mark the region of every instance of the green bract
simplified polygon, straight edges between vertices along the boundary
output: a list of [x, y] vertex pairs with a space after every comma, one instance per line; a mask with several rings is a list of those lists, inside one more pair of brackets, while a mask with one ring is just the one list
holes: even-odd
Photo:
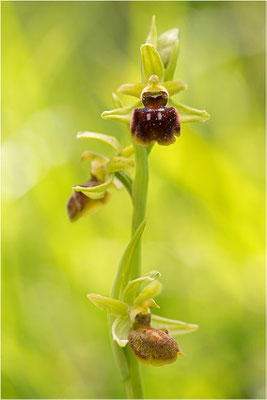
[[[123, 84], [117, 89], [116, 93], [140, 98], [142, 92], [146, 87], [150, 79], [153, 75], [158, 77], [160, 87], [165, 89], [170, 97], [188, 88], [187, 84], [180, 81], [174, 81], [173, 78], [177, 62], [179, 47], [179, 30], [175, 28], [165, 32], [157, 38], [157, 31], [155, 21], [155, 17], [153, 17], [151, 27], [145, 44], [140, 46], [141, 55], [142, 73], [144, 82], [140, 83], [127, 83]], [[133, 110], [143, 105], [140, 101], [129, 106], [124, 106], [120, 98], [115, 96], [117, 108], [110, 111], [104, 111], [101, 115], [103, 119], [109, 119], [131, 124]], [[168, 103], [177, 110], [181, 123], [190, 122], [204, 122], [209, 119], [209, 114], [204, 110], [200, 110], [175, 102], [170, 99]]]

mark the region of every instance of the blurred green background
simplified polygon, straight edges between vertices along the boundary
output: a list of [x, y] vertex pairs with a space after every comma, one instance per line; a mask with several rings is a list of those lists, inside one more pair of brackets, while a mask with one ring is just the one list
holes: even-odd
[[[93, 292], [109, 295], [119, 260], [130, 235], [131, 206], [126, 192], [113, 192], [112, 201], [96, 214], [72, 224], [68, 220], [65, 207], [73, 185], [87, 180], [89, 164], [79, 164], [80, 153], [87, 148], [87, 142], [75, 140], [76, 131], [89, 130], [115, 135], [126, 145], [130, 140], [121, 125], [100, 119], [100, 112], [112, 108], [111, 94], [121, 83], [140, 81], [139, 45], [146, 39], [152, 14], [156, 14], [159, 33], [174, 27], [180, 27], [181, 48], [175, 78], [189, 83], [189, 90], [177, 97], [181, 102], [208, 111], [212, 117], [207, 123], [182, 125], [182, 136], [175, 144], [166, 148], [155, 146], [150, 157], [150, 188], [148, 202], [148, 223], [144, 234], [143, 273], [156, 268], [162, 272], [163, 293], [158, 297], [162, 315], [200, 324], [200, 329], [195, 333], [178, 337], [178, 342], [187, 356], [170, 365], [159, 368], [141, 366], [146, 398], [216, 399], [234, 398], [245, 399], [264, 398], [264, 86], [264, 36], [265, 2], [2, 2], [2, 183], [2, 398], [124, 398], [124, 391], [112, 358], [105, 315], [87, 300], [86, 293]], [[105, 145], [94, 144], [91, 148], [110, 154]]]

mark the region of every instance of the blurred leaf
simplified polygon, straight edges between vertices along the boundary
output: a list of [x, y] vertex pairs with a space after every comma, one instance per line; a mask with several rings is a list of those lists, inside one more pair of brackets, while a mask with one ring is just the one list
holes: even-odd
[[151, 44], [155, 46], [157, 46], [157, 33], [156, 22], [156, 18], [153, 14], [152, 19], [150, 30], [146, 40], [146, 43]]
[[144, 302], [148, 299], [152, 299], [158, 295], [161, 291], [162, 287], [161, 283], [157, 281], [153, 281], [155, 282], [152, 282], [144, 288], [137, 298], [136, 298], [134, 303], [136, 305], [140, 304]]
[[122, 299], [125, 303], [132, 304], [134, 301], [134, 299], [139, 288], [141, 284], [145, 282], [149, 282], [153, 281], [161, 276], [160, 272], [159, 272], [155, 270], [149, 273], [148, 273], [142, 277], [136, 279], [128, 282], [128, 283], [126, 287], [123, 292]]
[[113, 339], [117, 342], [120, 347], [124, 347], [127, 345], [128, 341], [128, 333], [130, 329], [131, 325], [131, 323], [130, 318], [125, 318], [117, 317], [114, 322], [112, 326], [112, 333]]
[[166, 318], [162, 317], [152, 314], [151, 317], [152, 324], [154, 328], [159, 329], [163, 328], [168, 329], [171, 335], [179, 335], [189, 333], [194, 331], [198, 329], [198, 325], [194, 324], [190, 324], [180, 321]]
[[100, 133], [86, 131], [84, 132], [80, 132], [77, 134], [77, 138], [96, 140], [104, 143], [108, 145], [114, 149], [117, 153], [121, 153], [122, 149], [121, 145], [118, 140], [114, 137], [109, 135], [107, 135]]
[[87, 296], [92, 303], [99, 308], [103, 310], [107, 310], [110, 314], [121, 317], [123, 316], [127, 317], [129, 309], [127, 304], [121, 301], [114, 299], [110, 297], [105, 297], [101, 295], [97, 294], [88, 294]]
[[170, 105], [171, 105], [177, 109], [181, 123], [194, 122], [203, 122], [207, 121], [210, 117], [210, 115], [204, 110], [199, 110], [180, 103], [178, 103], [170, 99], [169, 101]]
[[155, 46], [150, 44], [145, 44], [140, 47], [142, 62], [142, 66], [144, 75], [147, 80], [153, 75], [157, 75], [160, 81], [162, 81], [164, 76], [164, 66], [161, 59], [159, 54], [157, 51]]

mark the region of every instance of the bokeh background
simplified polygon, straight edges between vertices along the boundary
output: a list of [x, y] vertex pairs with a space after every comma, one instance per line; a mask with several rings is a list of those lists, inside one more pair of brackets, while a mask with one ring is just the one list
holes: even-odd
[[[86, 293], [93, 292], [109, 295], [119, 260], [130, 236], [131, 205], [126, 192], [113, 192], [112, 201], [97, 213], [73, 224], [69, 223], [65, 207], [73, 185], [87, 180], [89, 165], [79, 163], [80, 154], [88, 144], [75, 139], [76, 131], [89, 130], [115, 135], [126, 145], [130, 139], [121, 125], [100, 119], [101, 111], [113, 108], [111, 94], [121, 83], [140, 81], [139, 45], [146, 39], [152, 14], [156, 14], [159, 33], [173, 27], [180, 27], [181, 48], [175, 78], [189, 83], [189, 90], [177, 97], [181, 102], [208, 111], [212, 117], [207, 123], [182, 125], [182, 136], [174, 145], [164, 148], [155, 146], [150, 157], [151, 178], [148, 205], [148, 223], [144, 234], [143, 273], [156, 268], [162, 272], [163, 293], [158, 298], [162, 315], [201, 325], [197, 332], [177, 338], [187, 356], [170, 365], [159, 368], [141, 366], [146, 398], [217, 399], [245, 399], [264, 398], [264, 59], [265, 2], [2, 2], [2, 323], [2, 398], [59, 399], [124, 398], [124, 391], [112, 358], [105, 313], [95, 308], [86, 298]], [[110, 154], [105, 145], [93, 144], [91, 148]]]

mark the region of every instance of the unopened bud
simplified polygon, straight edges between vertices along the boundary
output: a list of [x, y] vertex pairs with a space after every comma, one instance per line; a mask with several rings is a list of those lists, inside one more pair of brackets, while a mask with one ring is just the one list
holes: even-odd
[[179, 30], [176, 28], [164, 32], [162, 35], [159, 36], [158, 40], [158, 44], [157, 48], [165, 68], [168, 64], [172, 56], [174, 50], [179, 44], [179, 40], [178, 38], [179, 34]]

